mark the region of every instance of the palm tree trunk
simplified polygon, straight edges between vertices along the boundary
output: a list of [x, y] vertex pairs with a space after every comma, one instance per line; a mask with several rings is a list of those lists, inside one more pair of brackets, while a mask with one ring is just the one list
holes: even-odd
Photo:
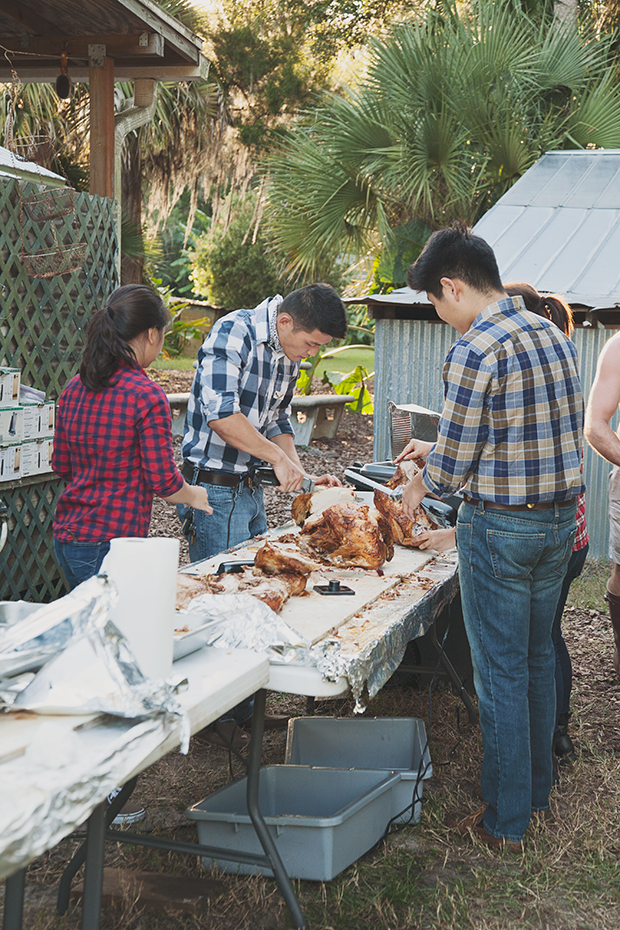
[[577, 24], [578, 20], [578, 0], [554, 0], [554, 14], [555, 22], [560, 28], [566, 24]]
[[142, 231], [142, 156], [139, 135], [132, 133], [126, 140], [123, 153], [122, 188], [123, 237], [121, 261], [121, 284], [142, 283], [144, 263], [144, 249]]

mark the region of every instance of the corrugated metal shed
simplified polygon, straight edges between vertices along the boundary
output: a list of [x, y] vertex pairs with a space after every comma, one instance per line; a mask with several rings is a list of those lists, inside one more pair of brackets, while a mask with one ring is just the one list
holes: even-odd
[[526, 281], [545, 293], [561, 292], [570, 304], [602, 309], [620, 306], [620, 150], [551, 151], [542, 156], [478, 222], [474, 230], [494, 248], [503, 281]]

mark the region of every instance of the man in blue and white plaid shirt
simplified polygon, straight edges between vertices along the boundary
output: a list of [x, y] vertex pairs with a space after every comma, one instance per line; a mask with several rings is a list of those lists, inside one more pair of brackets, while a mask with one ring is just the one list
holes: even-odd
[[[254, 465], [265, 462], [273, 466], [281, 491], [298, 490], [306, 474], [295, 449], [293, 429], [290, 422], [291, 404], [301, 359], [316, 355], [320, 347], [347, 334], [346, 310], [334, 289], [327, 284], [310, 284], [283, 297], [268, 298], [252, 310], [236, 310], [216, 322], [198, 353], [198, 366], [189, 398], [182, 449], [184, 475], [189, 482], [205, 486], [214, 512], [206, 521], [201, 512], [195, 511], [190, 550], [191, 561], [202, 560], [267, 530], [262, 488], [254, 486], [250, 474]], [[341, 482], [329, 474], [312, 479], [318, 484], [337, 485]], [[178, 510], [183, 521], [186, 507]]]
[[[554, 652], [550, 630], [575, 536], [576, 497], [584, 490], [581, 474], [583, 404], [574, 345], [553, 323], [527, 311], [520, 297], [511, 298], [504, 292], [492, 248], [461, 223], [435, 232], [407, 276], [412, 289], [426, 291], [440, 318], [462, 333], [449, 351], [443, 373], [445, 402], [436, 439], [424, 469], [413, 478], [403, 495], [403, 508], [409, 517], [427, 491], [441, 496], [461, 488], [465, 499], [459, 510], [456, 533], [463, 614], [472, 654], [484, 750], [480, 788], [486, 806], [457, 824], [458, 833], [473, 832], [484, 844], [518, 853], [532, 812], [547, 811], [552, 783], [552, 742], [555, 720]], [[416, 456], [415, 441], [411, 443], [406, 455]]]

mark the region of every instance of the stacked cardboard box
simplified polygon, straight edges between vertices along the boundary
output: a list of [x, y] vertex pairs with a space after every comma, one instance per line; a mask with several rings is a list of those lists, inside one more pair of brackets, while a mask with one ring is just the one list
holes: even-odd
[[52, 447], [55, 424], [55, 404], [46, 400], [44, 393], [33, 388], [21, 385], [21, 374], [18, 369], [0, 368], [0, 482], [51, 472]]

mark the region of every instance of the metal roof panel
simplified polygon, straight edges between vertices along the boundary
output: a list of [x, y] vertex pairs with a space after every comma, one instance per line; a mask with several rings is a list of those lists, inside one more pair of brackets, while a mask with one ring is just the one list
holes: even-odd
[[527, 281], [542, 291], [563, 293], [571, 303], [600, 308], [616, 306], [620, 301], [620, 150], [588, 150], [546, 153], [477, 223], [474, 230], [494, 247], [503, 281]]

